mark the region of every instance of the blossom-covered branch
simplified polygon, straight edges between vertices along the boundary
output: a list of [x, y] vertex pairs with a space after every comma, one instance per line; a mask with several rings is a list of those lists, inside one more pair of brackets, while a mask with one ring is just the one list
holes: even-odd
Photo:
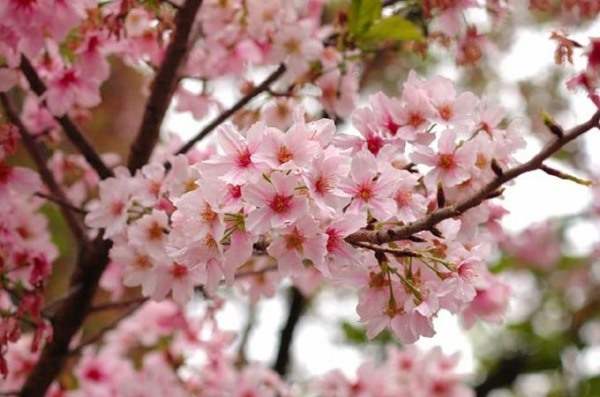
[[15, 125], [28, 151], [35, 163], [42, 180], [50, 192], [66, 205], [59, 205], [62, 214], [72, 233], [73, 237], [81, 243], [87, 243], [87, 238], [85, 234], [83, 225], [71, 208], [72, 205], [55, 179], [48, 167], [40, 149], [30, 133], [22, 122], [10, 103], [8, 96], [4, 93], [0, 93], [0, 102], [2, 105], [5, 113], [10, 122]]
[[[113, 175], [112, 171], [104, 162], [93, 146], [89, 142], [77, 126], [67, 114], [59, 114], [54, 116], [62, 128], [69, 141], [81, 152], [87, 161], [96, 171], [101, 178], [106, 178]], [[39, 76], [34, 67], [24, 54], [20, 62], [20, 69], [27, 80], [32, 90], [38, 97], [42, 98], [47, 90], [46, 86]]]
[[404, 226], [376, 231], [359, 231], [345, 238], [350, 243], [367, 242], [381, 244], [406, 239], [419, 232], [429, 231], [441, 221], [461, 215], [468, 210], [477, 206], [494, 194], [502, 185], [525, 173], [543, 168], [543, 162], [557, 152], [564, 146], [581, 135], [595, 128], [600, 128], [600, 110], [587, 121], [567, 131], [549, 144], [530, 160], [506, 171], [502, 171], [490, 182], [473, 195], [455, 204], [436, 210], [422, 219], [415, 221]]
[[186, 57], [192, 30], [197, 13], [202, 4], [202, 0], [186, 0], [184, 4], [178, 11], [174, 22], [175, 26], [171, 41], [164, 54], [164, 59], [154, 79], [139, 131], [131, 146], [128, 164], [129, 170], [134, 171], [146, 164], [158, 140], [162, 123], [178, 81], [177, 74]]

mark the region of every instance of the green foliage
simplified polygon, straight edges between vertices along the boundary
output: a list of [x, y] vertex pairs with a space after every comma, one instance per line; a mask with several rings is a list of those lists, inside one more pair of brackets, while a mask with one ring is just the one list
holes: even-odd
[[381, 17], [381, 0], [353, 0], [350, 8], [348, 24], [349, 32], [355, 36], [360, 37], [368, 31], [373, 22]]
[[418, 40], [422, 38], [422, 32], [420, 28], [409, 20], [397, 15], [394, 15], [383, 19], [377, 20], [364, 35], [363, 39], [368, 42], [384, 40], [393, 40], [397, 41], [414, 40]]
[[381, 0], [353, 0], [350, 9], [348, 19], [348, 28], [350, 34], [360, 48], [368, 48], [381, 41], [393, 41], [420, 40], [422, 37], [422, 31], [416, 24], [398, 15], [393, 15], [388, 17], [382, 18]]
[[358, 326], [352, 323], [344, 320], [341, 324], [342, 331], [344, 336], [345, 342], [356, 345], [366, 345], [372, 343], [384, 345], [393, 343], [398, 344], [396, 338], [391, 335], [389, 331], [384, 331], [372, 340], [370, 341], [366, 335], [366, 331], [364, 327]]
[[528, 357], [526, 371], [531, 372], [556, 369], [561, 367], [561, 355], [564, 349], [573, 343], [565, 334], [560, 332], [547, 336], [542, 336], [535, 332], [531, 321], [510, 325], [508, 329], [514, 332], [521, 342], [523, 349], [525, 349]]
[[595, 397], [600, 396], [600, 376], [594, 376], [596, 377], [589, 378], [583, 381], [579, 387], [579, 391], [577, 395], [579, 397]]

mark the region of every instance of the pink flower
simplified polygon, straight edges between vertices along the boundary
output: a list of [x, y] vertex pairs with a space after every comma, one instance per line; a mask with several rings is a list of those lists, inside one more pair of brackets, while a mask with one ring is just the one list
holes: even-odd
[[226, 125], [220, 128], [217, 132], [217, 139], [222, 150], [223, 154], [214, 157], [202, 163], [202, 168], [207, 170], [207, 172], [216, 176], [218, 175], [220, 179], [228, 183], [236, 185], [241, 185], [247, 182], [253, 182], [258, 180], [266, 166], [257, 161], [256, 155], [263, 142], [265, 125], [261, 123], [255, 123], [246, 133], [247, 138], [245, 138], [230, 125]]
[[321, 90], [321, 104], [329, 114], [336, 115], [342, 117], [346, 117], [351, 114], [358, 100], [358, 73], [355, 67], [350, 67], [343, 75], [337, 68], [329, 72], [324, 74], [316, 80], [316, 84]]
[[427, 82], [426, 88], [430, 99], [437, 112], [436, 120], [445, 125], [452, 125], [462, 127], [469, 126], [473, 114], [474, 114], [478, 104], [478, 100], [476, 96], [469, 92], [465, 92], [458, 95], [451, 80], [445, 78], [440, 76], [435, 76]]
[[484, 273], [484, 266], [478, 258], [473, 257], [460, 261], [457, 266], [456, 271], [452, 271], [446, 279], [444, 279], [436, 292], [439, 298], [441, 306], [455, 312], [460, 310], [474, 299], [476, 295], [476, 287], [485, 287], [486, 283], [483, 277]]
[[286, 63], [287, 67], [287, 74], [293, 79], [295, 79], [309, 70], [309, 62], [318, 58], [323, 48], [321, 41], [311, 36], [311, 32], [313, 29], [312, 23], [307, 20], [297, 22], [296, 26], [287, 25], [282, 27], [275, 36], [271, 55], [275, 62], [282, 61]]
[[127, 230], [128, 238], [129, 242], [139, 249], [143, 249], [153, 256], [158, 257], [164, 256], [165, 245], [167, 240], [167, 236], [169, 229], [168, 216], [163, 212], [158, 210], [154, 210], [149, 214], [145, 215], [141, 218], [130, 225]]
[[104, 237], [109, 238], [113, 237], [123, 232], [126, 226], [128, 218], [128, 210], [130, 205], [131, 191], [135, 188], [128, 179], [129, 177], [128, 172], [116, 170], [117, 177], [109, 178], [103, 181], [99, 186], [99, 199], [90, 203], [88, 212], [85, 217], [85, 222], [87, 226], [98, 229], [105, 228]]
[[410, 72], [409, 79], [403, 84], [402, 99], [403, 106], [399, 106], [398, 102], [392, 102], [388, 105], [391, 116], [394, 121], [399, 127], [397, 130], [397, 136], [407, 141], [424, 140], [429, 141], [427, 132], [432, 120], [436, 116], [436, 111], [432, 104], [428, 93], [425, 89], [424, 84], [414, 72]]
[[326, 251], [327, 235], [322, 232], [314, 220], [307, 216], [301, 219], [294, 224], [287, 227], [281, 231], [279, 237], [274, 240], [268, 247], [267, 252], [277, 260], [279, 268], [284, 276], [291, 276], [304, 266], [303, 259], [309, 259], [316, 268], [322, 267]]
[[110, 257], [112, 261], [123, 268], [123, 285], [130, 287], [142, 286], [142, 295], [147, 296], [152, 295], [156, 282], [157, 275], [155, 268], [158, 262], [144, 251], [144, 247], [135, 247], [128, 245], [122, 244], [113, 246], [110, 252]]
[[387, 168], [379, 175], [377, 171], [378, 168], [376, 158], [368, 151], [362, 151], [355, 156], [352, 161], [350, 176], [350, 180], [343, 181], [340, 188], [352, 198], [352, 202], [346, 211], [366, 214], [367, 210], [380, 221], [384, 221], [390, 218], [394, 215], [396, 207], [392, 194], [395, 189], [395, 185], [393, 173], [391, 169]]
[[56, 73], [49, 82], [48, 89], [44, 95], [49, 109], [51, 113], [57, 116], [61, 116], [68, 112], [75, 104], [85, 108], [93, 107], [99, 104], [101, 100], [100, 96], [98, 83], [87, 76], [84, 77], [78, 69], [74, 68], [69, 68]]
[[332, 215], [347, 203], [347, 196], [339, 187], [339, 183], [342, 178], [347, 175], [350, 167], [346, 157], [341, 155], [335, 151], [329, 150], [319, 155], [313, 162], [309, 170], [304, 179], [314, 203], [323, 214]]
[[[10, 166], [0, 159], [0, 197], [5, 196], [10, 191], [25, 195], [34, 193], [42, 190], [42, 183], [38, 174], [29, 168], [22, 167]], [[3, 197], [2, 200], [6, 200]]]
[[110, 71], [110, 66], [105, 57], [108, 55], [107, 46], [108, 39], [103, 36], [102, 34], [94, 32], [87, 35], [82, 44], [77, 51], [78, 56], [77, 61], [77, 67], [85, 77], [101, 82], [105, 80], [109, 77]]
[[0, 68], [0, 92], [7, 92], [19, 82], [19, 75], [17, 71], [12, 69], [6, 68]]
[[[376, 157], [383, 148], [389, 146], [391, 140], [384, 136], [377, 125], [377, 121], [374, 119], [375, 115], [371, 109], [367, 108], [359, 108], [353, 112], [352, 117], [353, 124], [358, 130], [361, 136], [358, 136], [346, 134], [337, 136], [336, 142], [339, 147], [344, 148], [350, 148], [355, 152], [359, 152], [366, 149]], [[401, 145], [398, 150], [403, 150], [405, 146]]]
[[218, 201], [215, 193], [219, 192], [210, 184], [202, 184], [202, 187], [184, 194], [175, 201], [175, 205], [177, 209], [172, 216], [172, 225], [174, 229], [180, 230], [188, 236], [210, 234], [217, 237], [221, 236], [224, 230], [224, 226], [222, 216], [218, 211]]
[[219, 108], [220, 104], [217, 100], [206, 94], [195, 94], [184, 88], [180, 87], [176, 95], [177, 104], [176, 105], [175, 110], [181, 112], [191, 112], [194, 119], [199, 120], [203, 119], [208, 114], [212, 108]]
[[296, 106], [296, 101], [292, 98], [281, 97], [269, 102], [261, 110], [261, 118], [267, 125], [284, 130], [291, 126], [293, 119], [293, 110]]
[[466, 309], [462, 313], [463, 324], [467, 327], [471, 327], [478, 318], [494, 323], [501, 323], [508, 305], [510, 296], [510, 287], [506, 284], [492, 277], [489, 277], [489, 282], [487, 286], [483, 288], [478, 288], [475, 296]]
[[312, 131], [309, 130], [304, 123], [296, 123], [286, 133], [274, 128], [267, 128], [265, 132], [262, 144], [255, 157], [259, 161], [268, 164], [271, 168], [284, 169], [307, 168], [319, 149], [318, 143], [312, 140]]
[[397, 209], [396, 217], [398, 220], [406, 223], [415, 221], [425, 214], [427, 209], [427, 198], [417, 191], [418, 180], [419, 178], [418, 174], [414, 174], [403, 170], [396, 173], [397, 175], [397, 188], [393, 196], [394, 200], [396, 201]]
[[431, 148], [422, 146], [417, 151], [412, 154], [412, 159], [417, 163], [434, 167], [425, 176], [426, 185], [430, 187], [435, 187], [438, 181], [449, 187], [455, 186], [462, 182], [466, 181], [470, 176], [470, 172], [475, 160], [475, 153], [467, 146], [457, 148], [456, 139], [456, 132], [449, 130], [443, 132], [438, 142], [438, 153], [435, 153]]
[[299, 179], [295, 176], [276, 172], [271, 175], [270, 181], [262, 180], [254, 184], [246, 185], [242, 190], [243, 197], [251, 204], [255, 205], [257, 208], [249, 213], [246, 221], [246, 225], [249, 230], [254, 233], [263, 233], [272, 228], [281, 228], [293, 223], [306, 213], [307, 207], [306, 199], [297, 195], [295, 189], [298, 185]]
[[157, 273], [154, 279], [155, 284], [148, 287], [152, 290], [151, 297], [155, 300], [161, 300], [165, 298], [170, 291], [174, 301], [180, 305], [185, 305], [192, 297], [194, 293], [194, 288], [204, 282], [202, 272], [199, 266], [190, 266], [176, 262], [171, 263], [158, 266], [155, 269]]

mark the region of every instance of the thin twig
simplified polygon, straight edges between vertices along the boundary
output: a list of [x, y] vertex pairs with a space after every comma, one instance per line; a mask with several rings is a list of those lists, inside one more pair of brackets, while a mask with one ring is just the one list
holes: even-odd
[[215, 129], [248, 103], [254, 98], [263, 92], [269, 89], [270, 85], [281, 77], [287, 69], [282, 63], [279, 67], [249, 93], [236, 102], [233, 106], [223, 112], [180, 148], [177, 152], [177, 154], [183, 154], [189, 151], [192, 147]]
[[256, 308], [254, 303], [250, 303], [247, 308], [248, 317], [244, 328], [242, 332], [241, 331], [240, 341], [237, 354], [237, 361], [238, 365], [245, 365], [247, 362], [246, 349], [251, 333], [256, 321]]
[[70, 203], [59, 198], [42, 192], [36, 192], [34, 195], [52, 202], [60, 206], [83, 215], [87, 214], [87, 211]]
[[177, 13], [175, 20], [175, 31], [172, 39], [165, 52], [164, 59], [152, 84], [151, 92], [146, 105], [141, 125], [131, 147], [128, 162], [128, 169], [134, 171], [146, 164], [158, 140], [161, 126], [177, 84], [177, 73], [186, 58], [189, 38], [197, 12], [202, 4], [202, 0], [187, 0]]
[[89, 313], [95, 313], [110, 310], [122, 309], [124, 307], [129, 306], [133, 304], [143, 303], [148, 301], [149, 297], [140, 297], [122, 301], [110, 302], [104, 303], [91, 307]]
[[[98, 174], [103, 179], [113, 176], [113, 171], [105, 164], [103, 160], [76, 125], [67, 115], [53, 117], [61, 126], [70, 142], [79, 150], [90, 165]], [[29, 60], [25, 56], [21, 56], [20, 69], [26, 78], [32, 90], [41, 98], [46, 90], [46, 86]]]
[[105, 334], [112, 330], [116, 328], [121, 321], [128, 317], [136, 311], [146, 300], [139, 302], [108, 323], [107, 325], [103, 327], [94, 335], [71, 350], [67, 353], [71, 356], [80, 354], [82, 350], [86, 347], [95, 343], [101, 341]]
[[52, 195], [65, 205], [60, 207], [61, 212], [65, 220], [75, 239], [80, 243], [84, 244], [88, 242], [84, 229], [78, 218], [75, 217], [70, 207], [74, 207], [67, 198], [54, 176], [48, 167], [38, 143], [33, 138], [31, 134], [21, 120], [12, 106], [6, 93], [0, 93], [0, 101], [10, 122], [17, 127], [17, 129], [28, 152], [35, 163], [42, 180]]
[[528, 161], [509, 170], [503, 171], [501, 175], [497, 175], [494, 179], [470, 197], [456, 204], [436, 210], [424, 218], [403, 226], [376, 231], [362, 230], [347, 236], [346, 241], [352, 244], [359, 242], [367, 242], [380, 245], [386, 243], [406, 239], [419, 232], [429, 230], [443, 220], [458, 216], [493, 196], [504, 183], [512, 180], [525, 173], [539, 169], [546, 160], [568, 143], [590, 130], [598, 127], [600, 116], [600, 110], [587, 121], [569, 130], [562, 136], [550, 143], [536, 155]]

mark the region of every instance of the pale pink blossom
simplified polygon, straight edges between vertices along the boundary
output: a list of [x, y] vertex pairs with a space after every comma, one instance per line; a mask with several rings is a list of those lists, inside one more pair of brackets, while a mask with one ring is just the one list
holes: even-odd
[[290, 276], [301, 269], [304, 265], [303, 261], [306, 259], [310, 260], [312, 264], [318, 268], [322, 266], [326, 253], [327, 235], [321, 231], [316, 222], [309, 217], [304, 217], [294, 224], [283, 229], [280, 234], [268, 247], [267, 252], [277, 260], [279, 268], [283, 275]]
[[247, 228], [254, 233], [262, 233], [266, 231], [270, 228], [281, 228], [291, 224], [302, 217], [306, 213], [307, 207], [307, 203], [305, 198], [298, 195], [295, 190], [299, 181], [297, 177], [277, 172], [271, 175], [270, 181], [262, 180], [254, 184], [245, 186], [242, 190], [243, 197], [251, 204], [255, 205], [257, 208], [249, 213], [246, 223]]

